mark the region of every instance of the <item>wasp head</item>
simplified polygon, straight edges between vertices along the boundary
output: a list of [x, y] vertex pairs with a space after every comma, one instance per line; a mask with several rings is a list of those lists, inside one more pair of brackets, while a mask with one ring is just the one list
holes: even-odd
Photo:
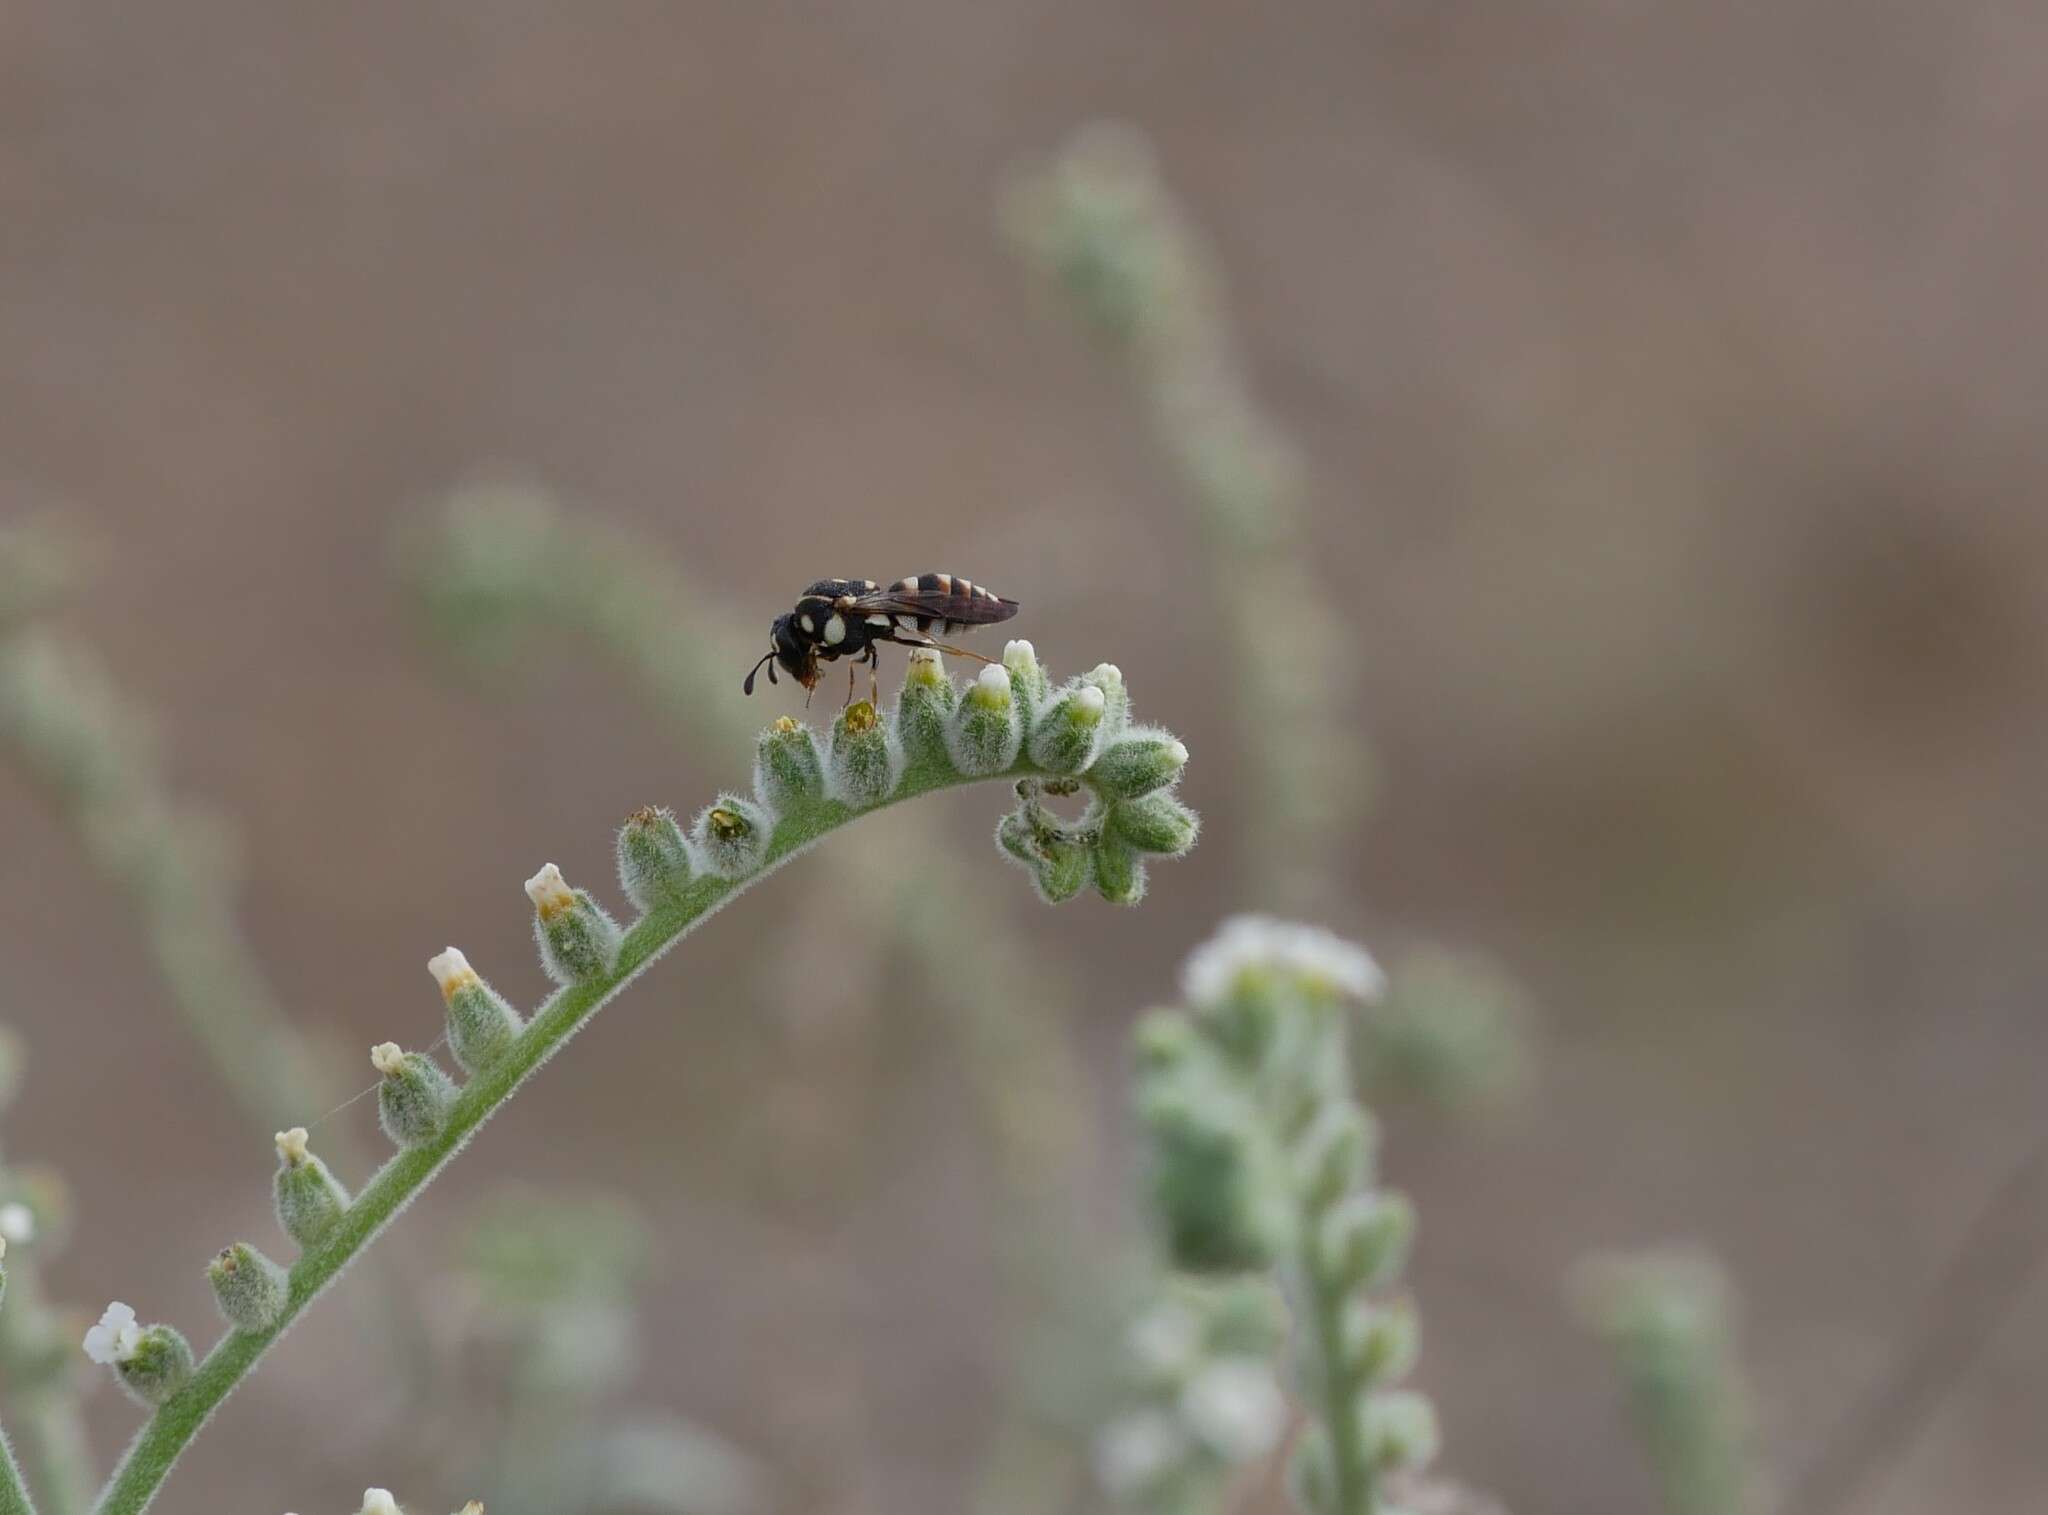
[[778, 665], [807, 690], [814, 688], [820, 677], [815, 647], [799, 634], [794, 613], [786, 613], [775, 620], [771, 627], [771, 650], [757, 663], [744, 682], [743, 691], [750, 696], [762, 665], [769, 665], [770, 682], [777, 682], [774, 664]]

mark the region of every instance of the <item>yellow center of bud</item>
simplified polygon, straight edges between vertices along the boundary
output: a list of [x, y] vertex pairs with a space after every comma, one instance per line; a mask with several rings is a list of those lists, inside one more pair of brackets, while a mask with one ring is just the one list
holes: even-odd
[[717, 807], [710, 812], [708, 818], [709, 827], [720, 840], [727, 841], [737, 840], [747, 835], [750, 828], [745, 818], [735, 811], [722, 807]]
[[786, 715], [776, 719], [770, 729], [778, 735], [792, 735], [800, 729], [800, 723], [792, 717]]
[[479, 982], [478, 976], [460, 951], [452, 946], [430, 960], [428, 965], [430, 973], [436, 980], [445, 998], [450, 1000], [462, 989]]
[[542, 922], [551, 921], [575, 906], [575, 897], [557, 866], [550, 862], [525, 883], [525, 888]]
[[863, 700], [848, 707], [844, 713], [845, 730], [851, 734], [860, 734], [874, 729], [878, 722], [877, 712], [871, 702]]

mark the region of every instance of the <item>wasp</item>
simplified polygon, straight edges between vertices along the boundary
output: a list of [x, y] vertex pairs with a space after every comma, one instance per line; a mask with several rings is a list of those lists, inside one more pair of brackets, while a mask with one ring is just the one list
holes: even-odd
[[791, 610], [775, 618], [770, 629], [771, 648], [745, 678], [743, 689], [750, 696], [761, 668], [767, 665], [771, 682], [777, 682], [777, 665], [810, 692], [820, 680], [822, 663], [848, 657], [848, 701], [852, 699], [855, 667], [864, 662], [870, 669], [871, 698], [877, 687], [878, 646], [883, 643], [935, 649], [988, 662], [993, 660], [937, 640], [933, 634], [951, 636], [974, 626], [1008, 620], [1020, 605], [962, 577], [941, 573], [923, 573], [884, 587], [871, 580], [823, 579], [807, 587]]

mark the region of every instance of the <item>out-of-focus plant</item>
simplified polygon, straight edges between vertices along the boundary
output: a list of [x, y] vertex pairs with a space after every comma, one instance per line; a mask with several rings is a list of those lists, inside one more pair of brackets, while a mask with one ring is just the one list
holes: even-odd
[[[126, 1451], [95, 1506], [98, 1515], [136, 1515], [149, 1505], [189, 1441], [292, 1323], [442, 1170], [483, 1124], [576, 1032], [697, 924], [795, 856], [861, 815], [947, 788], [990, 779], [1015, 788], [1019, 803], [997, 828], [1003, 854], [1029, 871], [1043, 896], [1056, 902], [1090, 885], [1113, 900], [1132, 902], [1142, 890], [1144, 855], [1178, 855], [1193, 845], [1196, 818], [1169, 793], [1186, 751], [1162, 733], [1132, 726], [1122, 677], [1111, 664], [1055, 687], [1026, 643], [1017, 643], [963, 690], [930, 652], [914, 654], [898, 706], [884, 713], [865, 701], [846, 707], [824, 735], [785, 717], [759, 736], [753, 795], [722, 792], [686, 828], [667, 810], [646, 809], [629, 816], [617, 835], [619, 881], [638, 918], [623, 928], [588, 891], [573, 887], [551, 863], [526, 882], [540, 959], [561, 989], [528, 1016], [513, 1007], [452, 947], [429, 962], [446, 1004], [448, 1046], [467, 1079], [459, 1083], [429, 1055], [384, 1042], [372, 1050], [381, 1125], [399, 1150], [354, 1196], [295, 1127], [277, 1134], [276, 1213], [300, 1256], [287, 1270], [243, 1242], [225, 1249], [208, 1271], [229, 1331], [201, 1361], [175, 1327], [143, 1323], [126, 1303], [114, 1303], [86, 1338], [86, 1351], [154, 1412]], [[1040, 792], [1087, 793], [1088, 808], [1073, 822], [1052, 822], [1035, 808]], [[1174, 747], [1174, 772], [1156, 784], [1132, 748]]]
[[[1358, 633], [1316, 569], [1305, 455], [1260, 401], [1228, 315], [1220, 273], [1207, 240], [1166, 183], [1145, 136], [1125, 125], [1098, 122], [1078, 129], [1048, 161], [1015, 177], [1004, 199], [1001, 217], [1013, 243], [1129, 373], [1210, 557], [1209, 598], [1221, 608], [1233, 697], [1223, 703], [1237, 729], [1240, 764], [1262, 801], [1238, 815], [1242, 899], [1258, 908], [1331, 915], [1331, 902], [1345, 895], [1340, 863], [1377, 790], [1370, 747], [1344, 714], [1354, 688]], [[1396, 956], [1390, 993], [1359, 1033], [1360, 1070], [1378, 1087], [1452, 1100], [1510, 1084], [1522, 1062], [1516, 992], [1496, 966], [1439, 946]], [[1319, 733], [1314, 742], [1274, 737], [1307, 729]]]
[[[829, 851], [819, 858], [809, 907], [839, 914], [831, 933], [846, 953], [904, 951], [923, 980], [922, 998], [943, 1011], [934, 1022], [961, 1038], [961, 1063], [992, 1142], [1003, 1196], [993, 1211], [1006, 1230], [999, 1258], [1008, 1328], [1014, 1339], [1038, 1341], [1046, 1319], [1066, 1314], [1090, 1262], [1067, 1217], [1090, 1160], [1088, 1089], [1067, 1022], [1071, 995], [1057, 953], [1020, 940], [987, 881], [934, 824], [912, 810], [898, 819], [900, 851], [920, 861], [891, 888], [856, 856]], [[535, 485], [503, 480], [473, 482], [403, 536], [396, 559], [441, 641], [485, 673], [527, 671], [538, 643], [559, 650], [574, 633], [625, 673], [631, 693], [670, 719], [680, 739], [702, 755], [749, 733], [749, 707], [733, 698], [734, 670], [751, 663], [759, 640], [758, 606], [743, 614], [722, 604], [717, 586], [694, 582], [633, 533], [564, 507]], [[1039, 1510], [1059, 1502], [1080, 1471], [1072, 1439], [1055, 1432], [1069, 1405], [1061, 1375], [1029, 1372], [1010, 1391], [977, 1505], [988, 1510]], [[804, 1154], [806, 1170], [835, 1160], [830, 1151]]]
[[[569, 1196], [518, 1189], [496, 1195], [472, 1215], [461, 1233], [449, 1311], [463, 1371], [453, 1398], [461, 1403], [461, 1443], [474, 1449], [459, 1482], [480, 1491], [494, 1515], [590, 1515], [625, 1507], [698, 1515], [748, 1515], [766, 1507], [765, 1478], [750, 1460], [707, 1431], [615, 1401], [636, 1368], [636, 1291], [647, 1266], [649, 1241], [639, 1217], [619, 1198]], [[446, 1442], [453, 1428], [434, 1425], [433, 1439]]]
[[0, 534], [0, 605], [15, 613], [0, 615], [0, 752], [48, 793], [96, 868], [126, 895], [173, 1003], [225, 1084], [254, 1119], [277, 1126], [330, 1108], [340, 1087], [286, 1015], [236, 919], [236, 873], [228, 824], [216, 813], [173, 796], [164, 778], [151, 725], [89, 647], [41, 617], [75, 578], [75, 550], [54, 526], [28, 526]]
[[1628, 1408], [1674, 1515], [1753, 1515], [1758, 1507], [1754, 1485], [1748, 1397], [1737, 1362], [1732, 1292], [1720, 1267], [1697, 1252], [1652, 1252], [1589, 1258], [1574, 1275], [1573, 1292], [1584, 1319], [1612, 1351], [1622, 1372]]
[[[1312, 1515], [1385, 1515], [1397, 1507], [1393, 1485], [1430, 1463], [1438, 1445], [1430, 1402], [1399, 1386], [1418, 1354], [1415, 1309], [1395, 1292], [1415, 1226], [1411, 1206], [1375, 1181], [1374, 1125], [1354, 1094], [1347, 1042], [1359, 1007], [1383, 991], [1383, 975], [1367, 954], [1322, 931], [1242, 916], [1192, 955], [1183, 974], [1183, 1007], [1152, 1012], [1137, 1031], [1136, 1105], [1148, 1146], [1148, 1196], [1167, 1262], [1178, 1273], [1223, 1280], [1272, 1279], [1292, 1316], [1292, 1381], [1309, 1420], [1290, 1457], [1290, 1482], [1296, 1501]], [[1286, 1407], [1270, 1370], [1253, 1356], [1259, 1336], [1219, 1380], [1217, 1361], [1193, 1349], [1212, 1335], [1168, 1300], [1166, 1316], [1148, 1316], [1135, 1333], [1139, 1357], [1182, 1365], [1173, 1410], [1152, 1406], [1112, 1423], [1103, 1440], [1101, 1465], [1109, 1486], [1135, 1508], [1171, 1512], [1212, 1507], [1215, 1483], [1227, 1469], [1273, 1451], [1286, 1425]]]
[[[0, 1154], [0, 1253], [7, 1261], [0, 1279], [0, 1374], [34, 1483], [43, 1490], [45, 1515], [79, 1515], [89, 1500], [94, 1475], [85, 1441], [74, 1361], [73, 1319], [48, 1301], [43, 1274], [45, 1265], [61, 1251], [69, 1229], [69, 1195], [63, 1180], [48, 1168], [18, 1164]], [[24, 1052], [14, 1032], [0, 1026], [0, 1112], [9, 1104], [23, 1074]], [[0, 1513], [28, 1509], [26, 1483], [9, 1453], [7, 1475], [13, 1490], [0, 1487]]]
[[[1004, 201], [1003, 222], [1023, 254], [1054, 281], [1075, 313], [1130, 372], [1212, 558], [1210, 593], [1226, 628], [1241, 763], [1262, 797], [1256, 821], [1261, 841], [1245, 849], [1244, 896], [1278, 909], [1323, 909], [1344, 834], [1370, 801], [1370, 752], [1343, 713], [1355, 640], [1311, 569], [1305, 465], [1299, 449], [1257, 401], [1225, 307], [1220, 279], [1206, 241], [1165, 186], [1147, 140], [1127, 127], [1099, 122], [1076, 131], [1050, 162], [1014, 180]], [[1317, 742], [1276, 742], [1271, 734], [1311, 725], [1323, 735]]]

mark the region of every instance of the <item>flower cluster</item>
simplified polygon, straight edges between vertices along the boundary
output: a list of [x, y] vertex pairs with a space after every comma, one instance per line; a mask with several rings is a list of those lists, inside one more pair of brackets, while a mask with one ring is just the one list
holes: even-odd
[[1270, 1284], [1251, 1278], [1217, 1282], [1176, 1277], [1136, 1317], [1124, 1338], [1126, 1406], [1099, 1431], [1094, 1447], [1097, 1478], [1108, 1493], [1127, 1507], [1164, 1512], [1194, 1508], [1237, 1466], [1270, 1453], [1285, 1432], [1287, 1403], [1271, 1364], [1287, 1333], [1285, 1305]]
[[[400, 1152], [355, 1196], [312, 1149], [306, 1127], [278, 1132], [274, 1196], [278, 1226], [301, 1252], [289, 1270], [244, 1241], [221, 1250], [206, 1270], [230, 1333], [216, 1350], [226, 1369], [194, 1377], [193, 1352], [172, 1327], [140, 1324], [131, 1308], [117, 1302], [86, 1338], [85, 1350], [145, 1403], [165, 1409], [130, 1447], [108, 1488], [122, 1510], [153, 1491], [181, 1447], [281, 1331], [452, 1157], [466, 1138], [581, 1024], [690, 925], [776, 864], [867, 809], [977, 778], [1015, 778], [1022, 802], [1000, 831], [1004, 852], [1030, 868], [1047, 899], [1067, 899], [1091, 880], [1107, 899], [1134, 903], [1144, 887], [1143, 856], [1184, 853], [1194, 840], [1196, 817], [1170, 795], [1188, 754], [1168, 733], [1132, 726], [1122, 677], [1111, 664], [1054, 689], [1027, 642], [1015, 642], [963, 693], [931, 652], [916, 653], [899, 704], [884, 713], [867, 701], [847, 705], [823, 737], [789, 717], [775, 721], [758, 739], [752, 794], [722, 793], [685, 828], [670, 810], [646, 807], [628, 816], [616, 836], [617, 879], [638, 916], [625, 927], [551, 862], [525, 881], [540, 964], [561, 989], [530, 1015], [521, 1014], [451, 945], [427, 962], [444, 1004], [446, 1039], [463, 1079], [445, 1070], [428, 1051], [385, 1040], [371, 1048], [380, 1125]], [[1225, 1374], [1194, 1395], [1195, 1421], [1219, 1435], [1247, 1381]], [[1041, 797], [1086, 789], [1094, 796], [1079, 822], [1064, 824], [1043, 811]], [[389, 1515], [396, 1506], [373, 1489], [364, 1510]]]
[[[1153, 1012], [1138, 1029], [1137, 1105], [1150, 1150], [1150, 1200], [1170, 1261], [1185, 1274], [1224, 1279], [1273, 1276], [1284, 1286], [1293, 1314], [1297, 1385], [1315, 1420], [1296, 1445], [1291, 1472], [1296, 1498], [1313, 1515], [1375, 1515], [1388, 1477], [1423, 1467], [1436, 1450], [1435, 1420], [1427, 1400], [1394, 1387], [1414, 1363], [1419, 1340], [1413, 1307], [1386, 1294], [1399, 1277], [1414, 1227], [1408, 1201], [1374, 1185], [1374, 1126], [1353, 1095], [1347, 1046], [1350, 1015], [1383, 985], [1371, 956], [1325, 932], [1252, 916], [1231, 921], [1188, 960], [1183, 979], [1186, 1008]], [[1164, 1465], [1161, 1477], [1185, 1475], [1181, 1460]]]

